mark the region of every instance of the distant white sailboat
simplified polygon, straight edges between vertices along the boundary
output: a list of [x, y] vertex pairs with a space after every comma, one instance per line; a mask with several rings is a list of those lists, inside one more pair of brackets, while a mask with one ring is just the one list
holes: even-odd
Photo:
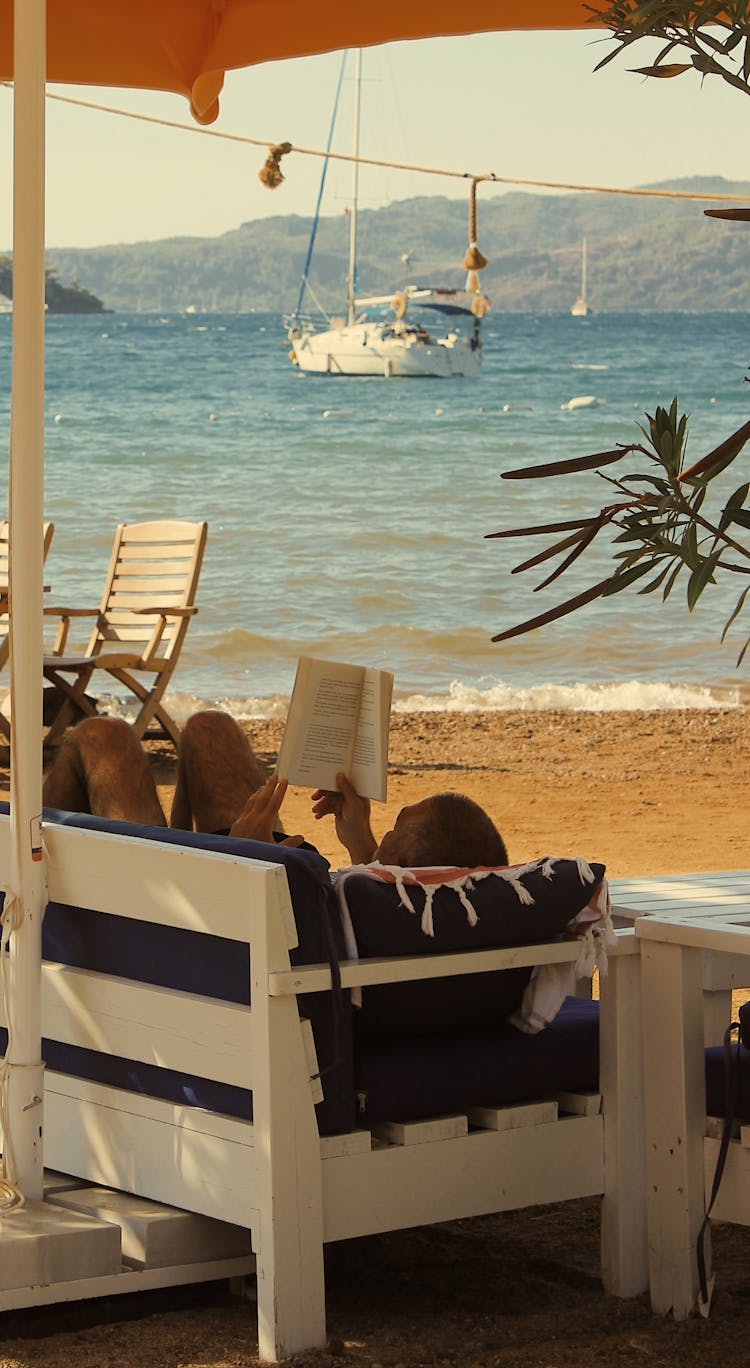
[[[361, 52], [356, 52], [352, 203], [349, 219], [349, 257], [345, 316], [330, 319], [323, 309], [324, 327], [300, 313], [305, 289], [315, 297], [308, 278], [326, 169], [325, 165], [296, 310], [287, 321], [291, 360], [301, 371], [341, 376], [428, 377], [436, 378], [477, 376], [481, 363], [481, 319], [488, 302], [478, 293], [405, 284], [390, 295], [365, 298], [357, 297], [357, 228], [361, 78]], [[407, 253], [401, 259], [408, 266]]]
[[585, 235], [582, 240], [581, 273], [581, 285], [580, 294], [571, 308], [571, 315], [575, 317], [587, 317], [591, 311], [587, 299], [587, 241]]

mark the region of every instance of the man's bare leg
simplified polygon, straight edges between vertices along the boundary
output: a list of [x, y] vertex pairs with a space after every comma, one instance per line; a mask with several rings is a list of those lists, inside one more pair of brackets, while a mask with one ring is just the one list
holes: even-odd
[[69, 732], [44, 783], [43, 800], [45, 806], [128, 821], [162, 826], [166, 824], [146, 755], [130, 726], [121, 719], [98, 717], [83, 720]]
[[178, 774], [169, 826], [201, 832], [215, 832], [228, 830], [243, 810], [248, 798], [269, 778], [269, 769], [258, 759], [238, 724], [228, 715], [219, 711], [211, 710], [197, 713], [190, 717], [182, 730]]

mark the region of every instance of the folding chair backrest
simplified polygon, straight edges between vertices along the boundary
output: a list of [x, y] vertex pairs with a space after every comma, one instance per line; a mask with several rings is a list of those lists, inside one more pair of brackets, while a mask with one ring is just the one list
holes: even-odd
[[111, 649], [113, 642], [121, 642], [131, 651], [146, 650], [156, 628], [162, 625], [158, 648], [159, 659], [169, 659], [181, 643], [189, 622], [189, 617], [168, 617], [169, 609], [193, 607], [206, 539], [207, 524], [178, 521], [155, 521], [135, 524], [121, 524], [116, 530], [108, 576], [100, 607], [101, 618], [90, 639], [86, 653], [94, 656], [104, 649]]

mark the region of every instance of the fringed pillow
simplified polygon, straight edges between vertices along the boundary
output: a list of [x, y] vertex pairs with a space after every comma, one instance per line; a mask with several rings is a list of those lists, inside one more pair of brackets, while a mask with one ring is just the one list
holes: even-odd
[[[374, 864], [340, 871], [335, 881], [349, 958], [409, 956], [539, 943], [569, 932], [583, 935], [587, 928], [596, 927], [598, 933], [609, 924], [605, 866], [579, 859], [548, 858], [497, 870], [401, 870]], [[361, 1040], [386, 1040], [413, 1033], [414, 1036], [469, 1031], [511, 1020], [523, 1030], [537, 1031], [553, 1018], [570, 985], [572, 974], [566, 965], [564, 980], [555, 966], [556, 973], [533, 975], [530, 967], [374, 986], [361, 991], [361, 1011], [355, 1012], [355, 1036]], [[595, 957], [595, 945], [589, 928], [579, 969], [590, 973]]]

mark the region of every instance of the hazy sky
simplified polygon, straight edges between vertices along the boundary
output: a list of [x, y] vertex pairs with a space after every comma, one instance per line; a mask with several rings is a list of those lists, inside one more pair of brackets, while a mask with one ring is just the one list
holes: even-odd
[[[619, 59], [595, 76], [592, 69], [609, 45], [592, 33], [498, 33], [388, 45], [365, 53], [361, 151], [367, 155], [467, 171], [548, 180], [630, 185], [701, 174], [750, 179], [747, 151], [748, 100], [713, 77], [703, 84], [691, 73], [670, 81], [648, 81], [627, 72], [627, 66], [644, 65], [651, 53], [639, 49], [636, 62]], [[292, 155], [284, 160], [285, 184], [271, 193], [257, 180], [264, 150], [48, 101], [47, 241], [50, 246], [82, 246], [179, 236], [218, 236], [245, 221], [269, 215], [312, 212], [321, 165], [318, 159]], [[228, 73], [216, 129], [264, 139], [322, 148], [326, 141], [340, 57], [332, 54]], [[465, 182], [410, 173], [362, 172], [361, 203], [373, 205], [422, 193], [466, 197]], [[189, 124], [187, 103], [177, 96], [97, 88], [57, 86], [49, 89]], [[11, 91], [0, 89], [0, 163], [3, 185], [0, 207], [0, 247], [11, 246]], [[349, 168], [331, 173], [326, 213], [342, 212], [349, 197]], [[350, 150], [351, 83], [343, 93], [338, 150]]]

